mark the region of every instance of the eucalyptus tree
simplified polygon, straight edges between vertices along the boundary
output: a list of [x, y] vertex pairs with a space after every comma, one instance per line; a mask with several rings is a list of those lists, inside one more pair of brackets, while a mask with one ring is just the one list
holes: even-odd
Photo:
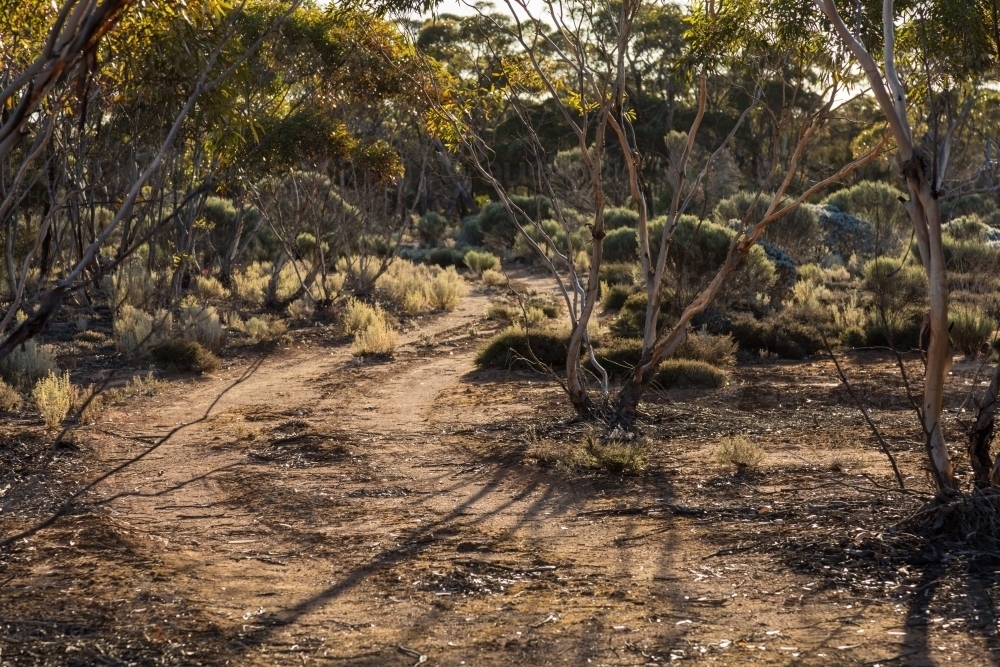
[[[525, 239], [558, 282], [571, 320], [564, 387], [576, 412], [629, 425], [661, 362], [683, 341], [691, 320], [711, 304], [724, 283], [772, 223], [788, 215], [811, 196], [878, 156], [881, 143], [864, 156], [833, 168], [814, 182], [800, 183], [800, 166], [812, 139], [840, 98], [842, 66], [828, 56], [825, 46], [803, 14], [778, 3], [741, 2], [699, 5], [684, 17], [689, 31], [670, 71], [688, 71], [683, 95], [694, 110], [670, 168], [676, 176], [667, 214], [660, 229], [651, 225], [649, 196], [644, 186], [643, 166], [650, 149], [633, 129], [636, 116], [626, 85], [635, 53], [635, 27], [644, 3], [634, 0], [615, 5], [617, 13], [599, 12], [584, 3], [545, 3], [537, 16], [527, 2], [507, 2], [512, 14], [503, 21], [482, 13], [480, 18], [515, 38], [520, 51], [505, 58], [492, 94], [503, 99], [521, 124], [521, 138], [533, 156], [537, 191], [552, 198], [553, 214], [567, 239], [562, 247], [514, 201], [491, 168], [491, 143], [468, 121], [477, 111], [458, 102], [439, 106], [443, 132], [462, 145], [483, 179], [490, 183]], [[744, 121], [754, 112], [773, 118], [774, 138], [769, 145], [769, 171], [762, 180], [756, 203], [764, 213], [747, 212], [718, 270], [670, 326], [664, 326], [659, 313], [673, 237], [684, 213]], [[640, 362], [616, 395], [594, 354], [587, 330], [597, 301], [604, 240], [607, 191], [614, 186], [605, 167], [612, 153], [624, 164], [622, 179], [638, 218], [638, 245], [647, 304]], [[586, 180], [589, 247], [584, 262], [574, 246], [570, 212], [561, 205], [554, 183], [560, 160], [552, 161], [529, 112], [541, 100], [552, 106], [575, 144]], [[698, 135], [707, 114], [728, 92], [708, 89], [734, 71], [753, 71], [757, 84], [741, 112], [689, 181], [689, 170]], [[585, 357], [598, 374], [598, 395], [591, 395], [582, 361]], [[782, 94], [764, 96], [764, 83], [777, 87]]]
[[[947, 496], [958, 487], [942, 428], [945, 384], [952, 362], [948, 316], [948, 277], [943, 246], [940, 198], [948, 189], [948, 176], [956, 141], [975, 104], [978, 87], [996, 79], [996, 66], [1000, 41], [995, 34], [995, 11], [982, 2], [955, 0], [895, 4], [892, 0], [883, 0], [880, 13], [851, 7], [846, 22], [833, 0], [813, 0], [844, 48], [851, 54], [863, 72], [896, 144], [897, 167], [907, 187], [906, 207], [929, 285], [929, 311], [924, 323], [929, 332], [922, 399], [917, 409], [938, 493]], [[980, 459], [974, 467], [981, 482], [986, 474]]]

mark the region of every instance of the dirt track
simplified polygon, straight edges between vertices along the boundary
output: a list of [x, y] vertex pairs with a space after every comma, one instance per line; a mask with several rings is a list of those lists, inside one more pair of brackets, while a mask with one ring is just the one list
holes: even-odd
[[[18, 552], [18, 568], [6, 583], [13, 611], [0, 622], [27, 621], [30, 609], [52, 626], [103, 614], [87, 634], [49, 636], [80, 664], [290, 664], [414, 665], [425, 655], [428, 664], [658, 664], [684, 658], [727, 664], [994, 664], [996, 622], [986, 598], [993, 579], [944, 579], [947, 562], [931, 567], [858, 565], [843, 555], [863, 547], [863, 521], [885, 526], [909, 506], [826, 461], [835, 453], [887, 486], [890, 481], [877, 455], [852, 443], [870, 440], [850, 407], [839, 404], [829, 363], [742, 368], [732, 387], [714, 396], [668, 396], [661, 425], [651, 429], [656, 449], [654, 475], [637, 481], [563, 473], [534, 464], [532, 425], [542, 429], [541, 438], [581, 438], [584, 428], [559, 422], [566, 414], [556, 386], [536, 375], [474, 372], [472, 361], [479, 340], [469, 336], [488, 299], [472, 295], [455, 313], [426, 319], [419, 331], [410, 331], [394, 363], [357, 362], [344, 346], [317, 341], [274, 353], [236, 385], [248, 365], [226, 369], [219, 378], [184, 382], [161, 395], [109, 414], [90, 444], [104, 466], [137, 454], [171, 427], [203, 417], [102, 489], [100, 506], [40, 535]], [[710, 467], [714, 435], [735, 427], [760, 431], [769, 443], [771, 472], [765, 478], [733, 478]], [[918, 478], [920, 452], [905, 449], [906, 418], [886, 410], [887, 435], [900, 445], [901, 462]], [[6, 655], [19, 664], [52, 664], [51, 651], [33, 662], [12, 639], [16, 624], [7, 626]], [[794, 414], [785, 425], [773, 415]]]

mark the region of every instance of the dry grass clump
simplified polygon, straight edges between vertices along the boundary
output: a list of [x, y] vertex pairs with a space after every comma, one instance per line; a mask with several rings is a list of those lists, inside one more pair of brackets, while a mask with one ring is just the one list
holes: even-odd
[[189, 305], [181, 308], [181, 326], [184, 337], [194, 341], [211, 350], [217, 350], [222, 347], [223, 335], [223, 328], [217, 310], [212, 306]]
[[357, 356], [391, 355], [398, 343], [398, 333], [385, 319], [379, 311], [374, 321], [364, 328], [356, 333], [352, 347], [352, 355]]
[[8, 412], [17, 410], [20, 406], [21, 402], [21, 396], [19, 392], [4, 381], [0, 380], [0, 410]]
[[480, 277], [486, 270], [491, 270], [495, 272], [501, 267], [500, 259], [491, 253], [483, 251], [470, 250], [464, 256], [464, 261], [467, 267]]
[[310, 321], [315, 315], [315, 305], [312, 299], [306, 297], [302, 297], [290, 303], [286, 311], [291, 319], [302, 321]]
[[508, 279], [505, 274], [497, 270], [489, 269], [485, 269], [482, 273], [481, 279], [486, 286], [497, 287], [507, 285]]
[[31, 388], [41, 379], [58, 370], [54, 355], [51, 346], [37, 344], [33, 339], [16, 348], [4, 359], [0, 361], [0, 375], [8, 382], [25, 390]]
[[125, 402], [129, 399], [138, 396], [145, 396], [149, 397], [154, 396], [161, 392], [167, 383], [156, 378], [151, 371], [145, 376], [137, 375], [130, 379], [126, 384], [119, 388], [112, 389], [105, 392], [105, 397], [111, 402], [115, 404], [121, 404]]
[[644, 473], [648, 467], [647, 445], [644, 441], [616, 439], [601, 440], [591, 435], [586, 438], [581, 448], [575, 452], [575, 464], [591, 469], [618, 475], [633, 476], [638, 476]]
[[211, 276], [196, 276], [193, 282], [193, 291], [201, 300], [218, 300], [228, 298], [229, 293], [217, 279]]
[[715, 461], [720, 464], [733, 467], [739, 473], [758, 469], [765, 457], [764, 450], [743, 433], [725, 438], [720, 442], [715, 454]]
[[248, 320], [245, 324], [245, 330], [252, 342], [256, 343], [273, 341], [284, 335], [287, 331], [287, 324], [281, 320], [266, 316], [261, 317], [254, 317]]
[[61, 375], [52, 372], [37, 382], [33, 390], [32, 395], [34, 402], [42, 417], [46, 427], [50, 430], [57, 429], [69, 412], [74, 402], [75, 392], [70, 381], [70, 376], [68, 371]]
[[433, 307], [446, 310], [454, 310], [468, 291], [466, 285], [453, 266], [449, 266], [445, 269], [439, 269], [430, 285], [430, 300]]
[[167, 368], [171, 368], [180, 372], [192, 372], [200, 374], [216, 372], [221, 366], [219, 358], [196, 341], [178, 338], [162, 341], [151, 350], [151, 357], [156, 364]]
[[485, 313], [487, 319], [503, 321], [514, 323], [520, 316], [520, 310], [503, 301], [492, 301], [488, 306]]

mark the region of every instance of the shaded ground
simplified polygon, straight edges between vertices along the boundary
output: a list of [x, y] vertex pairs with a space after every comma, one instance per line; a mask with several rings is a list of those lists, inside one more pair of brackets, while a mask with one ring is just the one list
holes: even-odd
[[[997, 562], [970, 548], [964, 554], [908, 532], [905, 519], [920, 507], [923, 497], [896, 491], [888, 467], [827, 360], [740, 366], [729, 387], [715, 392], [673, 391], [655, 397], [644, 432], [650, 447], [650, 474], [628, 479], [550, 464], [587, 436], [587, 426], [569, 423], [557, 385], [536, 374], [475, 371], [472, 361], [487, 297], [470, 296], [456, 313], [423, 318], [392, 362], [358, 362], [319, 326], [291, 349], [277, 349], [242, 382], [233, 385], [253, 360], [239, 359], [215, 378], [179, 382], [166, 393], [113, 412], [51, 453], [32, 503], [16, 503], [0, 517], [2, 535], [44, 516], [76, 483], [141, 452], [172, 427], [207, 416], [113, 479], [54, 527], [0, 553], [0, 664], [297, 664], [396, 665], [527, 664], [645, 665], [682, 660], [740, 664], [978, 665], [1000, 663], [995, 608]], [[893, 361], [876, 353], [847, 354], [845, 367], [874, 410], [912, 489], [928, 490], [921, 446]], [[769, 453], [761, 472], [736, 475], [712, 462], [719, 439], [744, 431]], [[960, 405], [976, 368], [959, 365], [954, 370], [949, 405]], [[957, 413], [949, 415], [949, 439], [962, 447]], [[24, 446], [11, 425], [4, 451]]]

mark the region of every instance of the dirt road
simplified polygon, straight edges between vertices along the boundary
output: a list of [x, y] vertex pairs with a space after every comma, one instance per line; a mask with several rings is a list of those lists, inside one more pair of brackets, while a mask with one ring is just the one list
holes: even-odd
[[[276, 351], [252, 369], [249, 358], [213, 378], [176, 384], [162, 394], [108, 414], [94, 435], [94, 450], [104, 466], [134, 456], [169, 429], [201, 418], [100, 490], [98, 506], [37, 540], [38, 556], [27, 556], [32, 575], [7, 584], [22, 617], [32, 594], [48, 602], [55, 626], [98, 613], [105, 619], [100, 641], [63, 630], [66, 655], [84, 664], [416, 665], [570, 664], [641, 665], [693, 659], [724, 664], [991, 664], [993, 641], [970, 611], [962, 624], [939, 617], [933, 592], [941, 585], [930, 570], [847, 580], [849, 563], [804, 551], [768, 554], [766, 544], [791, 541], [786, 525], [817, 539], [846, 531], [851, 513], [874, 511], [883, 498], [850, 491], [846, 502], [815, 495], [833, 488], [842, 499], [847, 473], [801, 465], [804, 442], [829, 437], [810, 407], [802, 394], [798, 433], [773, 434], [772, 465], [788, 467], [787, 484], [720, 475], [708, 465], [719, 419], [761, 423], [771, 390], [776, 410], [797, 390], [829, 395], [831, 368], [753, 369], [710, 402], [671, 398], [653, 474], [638, 480], [568, 473], [538, 464], [535, 427], [580, 440], [587, 427], [569, 424], [557, 387], [537, 374], [475, 372], [473, 362], [487, 297], [474, 294], [454, 313], [426, 318], [408, 332], [393, 362], [358, 362], [343, 345], [315, 337], [292, 349]], [[865, 435], [846, 408], [830, 433]], [[971, 581], [965, 592], [942, 588], [938, 593], [979, 599]], [[93, 515], [107, 520], [100, 530], [88, 523]]]

